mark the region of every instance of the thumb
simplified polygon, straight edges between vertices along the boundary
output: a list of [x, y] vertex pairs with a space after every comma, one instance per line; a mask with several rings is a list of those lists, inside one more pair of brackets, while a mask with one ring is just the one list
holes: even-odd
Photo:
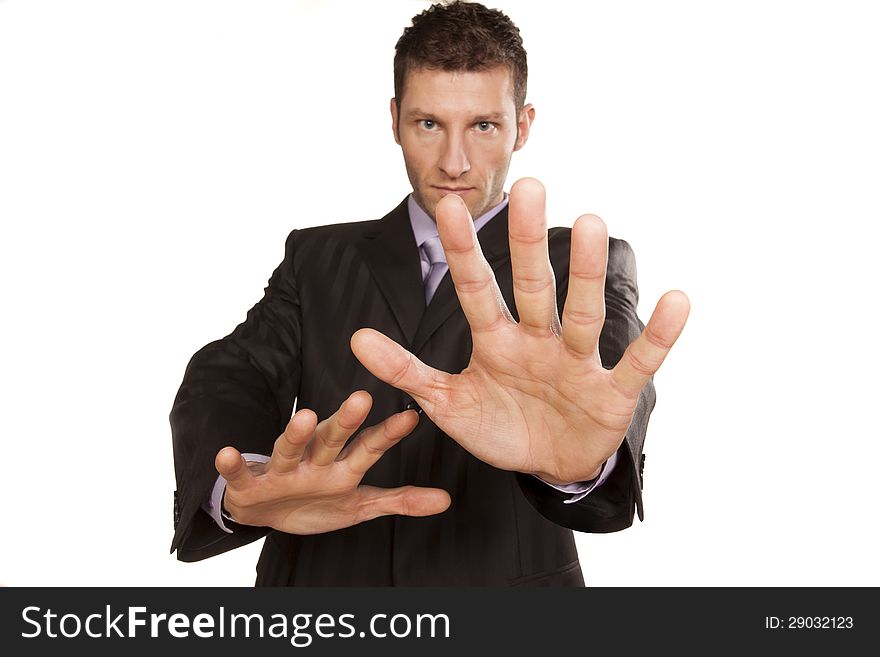
[[448, 493], [443, 489], [408, 486], [390, 489], [379, 488], [370, 486], [358, 486], [358, 493], [361, 507], [358, 522], [362, 522], [386, 515], [401, 515], [417, 517], [426, 516], [442, 513], [451, 505], [451, 499]]
[[442, 387], [450, 375], [427, 365], [403, 347], [381, 333], [370, 328], [361, 328], [353, 334], [350, 342], [352, 351], [361, 364], [380, 380], [408, 393], [419, 402], [423, 409], [430, 414], [431, 409], [425, 406], [432, 390]]

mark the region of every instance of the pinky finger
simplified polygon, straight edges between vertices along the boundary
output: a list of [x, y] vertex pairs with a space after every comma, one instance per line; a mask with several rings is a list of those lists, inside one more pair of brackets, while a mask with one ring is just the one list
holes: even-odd
[[680, 291], [669, 291], [661, 297], [644, 331], [626, 350], [620, 361], [612, 371], [612, 378], [621, 390], [630, 397], [635, 397], [647, 382], [657, 371], [681, 333], [689, 315], [690, 305], [687, 295]]
[[217, 471], [227, 482], [227, 486], [231, 488], [242, 488], [252, 481], [254, 478], [249, 469], [244, 458], [238, 450], [233, 447], [226, 447], [219, 451], [215, 459], [215, 467]]

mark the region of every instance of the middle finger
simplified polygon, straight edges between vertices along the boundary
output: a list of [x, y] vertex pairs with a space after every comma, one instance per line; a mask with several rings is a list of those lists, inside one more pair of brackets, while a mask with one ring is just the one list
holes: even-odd
[[516, 182], [511, 189], [509, 207], [509, 236], [514, 296], [520, 324], [544, 334], [553, 327], [558, 327], [555, 278], [549, 257], [545, 207], [546, 199], [544, 186], [535, 178], [525, 178]]
[[370, 410], [372, 403], [372, 397], [366, 391], [356, 391], [344, 401], [336, 413], [318, 424], [315, 430], [315, 436], [308, 448], [309, 454], [308, 458], [311, 463], [318, 466], [324, 466], [333, 463], [348, 439], [365, 420]]

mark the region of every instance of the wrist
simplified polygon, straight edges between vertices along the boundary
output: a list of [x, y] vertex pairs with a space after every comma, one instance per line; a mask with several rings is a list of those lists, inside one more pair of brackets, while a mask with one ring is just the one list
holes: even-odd
[[580, 472], [568, 473], [562, 473], [554, 475], [541, 472], [534, 472], [533, 475], [545, 482], [554, 486], [569, 486], [575, 484], [586, 484], [598, 478], [601, 474], [604, 468], [605, 463], [604, 461], [592, 470], [585, 470], [582, 475]]

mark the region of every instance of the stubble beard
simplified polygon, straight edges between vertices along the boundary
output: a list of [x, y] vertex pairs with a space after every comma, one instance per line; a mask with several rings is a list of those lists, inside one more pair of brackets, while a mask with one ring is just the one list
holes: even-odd
[[[500, 202], [503, 198], [503, 179], [499, 184], [494, 185], [488, 197], [480, 198], [480, 207], [472, 208], [468, 203], [468, 210], [471, 215], [472, 220], [475, 220], [484, 214]], [[420, 191], [421, 186], [413, 184], [413, 197], [416, 202], [426, 213], [436, 224], [436, 208], [437, 202], [428, 204]]]

